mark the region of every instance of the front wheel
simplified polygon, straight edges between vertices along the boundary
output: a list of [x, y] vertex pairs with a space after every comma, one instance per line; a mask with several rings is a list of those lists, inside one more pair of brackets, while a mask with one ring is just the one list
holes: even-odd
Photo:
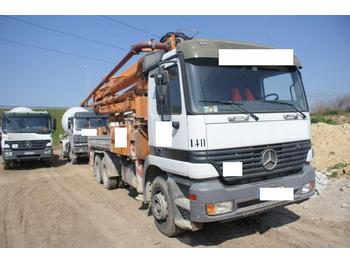
[[60, 144], [60, 157], [63, 161], [64, 160], [66, 156], [65, 156], [63, 144], [61, 142]]
[[51, 162], [52, 159], [50, 158], [48, 159], [44, 159], [40, 161], [44, 164], [42, 165], [44, 165], [48, 167], [50, 167], [52, 163]]
[[6, 170], [10, 169], [10, 162], [5, 160], [3, 160], [3, 164], [4, 170]]
[[159, 231], [168, 237], [172, 237], [180, 235], [184, 232], [181, 228], [177, 227], [174, 221], [174, 215], [170, 196], [169, 195], [167, 183], [162, 177], [156, 177], [152, 184], [151, 203], [151, 209], [154, 219], [156, 225]]
[[75, 155], [71, 150], [69, 154], [69, 158], [71, 162], [71, 164], [73, 164], [74, 165], [78, 163], [78, 159], [76, 155]]

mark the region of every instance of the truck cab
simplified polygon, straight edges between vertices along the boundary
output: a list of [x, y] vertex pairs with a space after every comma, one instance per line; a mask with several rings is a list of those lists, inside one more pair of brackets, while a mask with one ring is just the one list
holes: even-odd
[[51, 118], [50, 114], [47, 112], [34, 111], [28, 108], [19, 107], [3, 113], [1, 120], [2, 126], [2, 138], [1, 143], [3, 164], [6, 169], [10, 167], [16, 163], [39, 160], [39, 161], [48, 162], [52, 159], [53, 154], [52, 143], [52, 134], [56, 127], [56, 120]]
[[108, 117], [106, 116], [96, 115], [94, 112], [88, 111], [86, 112], [75, 112], [72, 116], [68, 117], [67, 130], [65, 137], [61, 137], [60, 143], [61, 157], [64, 158], [68, 158], [72, 164], [76, 164], [80, 159], [86, 159], [89, 157], [88, 140], [88, 136], [96, 136], [97, 128], [102, 127], [106, 127], [108, 124]]
[[[215, 221], [223, 221], [237, 218], [272, 208], [306, 200], [314, 194], [315, 171], [309, 164], [312, 158], [310, 114], [300, 71], [301, 67], [299, 60], [294, 56], [294, 66], [219, 66], [218, 49], [261, 48], [265, 47], [246, 43], [196, 39], [179, 43], [175, 49], [162, 55], [161, 66], [148, 73], [148, 130], [150, 153], [145, 161], [144, 191], [145, 199], [155, 206], [153, 210], [160, 218], [166, 215], [158, 213], [165, 208], [166, 199], [161, 201], [159, 196], [149, 193], [147, 182], [152, 176], [151, 171], [160, 170], [168, 176], [167, 182], [170, 192], [176, 192], [175, 211], [180, 210], [180, 216], [191, 221], [192, 225]], [[278, 188], [285, 187], [293, 189], [293, 201], [263, 201], [260, 197], [260, 188]], [[169, 122], [171, 126], [171, 145], [158, 147], [157, 140], [162, 131], [156, 128], [157, 122]], [[229, 164], [233, 162], [241, 164], [236, 171], [230, 171]], [[157, 228], [162, 228], [161, 221], [156, 219]], [[151, 67], [146, 58], [144, 68]]]

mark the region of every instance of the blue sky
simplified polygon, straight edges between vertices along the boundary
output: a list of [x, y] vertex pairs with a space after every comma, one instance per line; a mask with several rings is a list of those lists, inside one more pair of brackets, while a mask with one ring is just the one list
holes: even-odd
[[[13, 16], [22, 20], [91, 39], [127, 49], [134, 43], [149, 40], [153, 35], [161, 36], [167, 32], [182, 29], [194, 29], [199, 31], [197, 37], [205, 38], [235, 40], [253, 42], [270, 45], [280, 48], [293, 48], [303, 65], [302, 72], [307, 95], [310, 103], [346, 93], [350, 93], [350, 16], [113, 16], [113, 18], [151, 33], [142, 32], [98, 16]], [[87, 84], [90, 90], [95, 87], [102, 78], [126, 52], [117, 48], [98, 44], [39, 28], [0, 16], [0, 38], [102, 60], [107, 63], [56, 53], [7, 42], [0, 40], [0, 105], [55, 106], [71, 106], [78, 105], [87, 94]]]

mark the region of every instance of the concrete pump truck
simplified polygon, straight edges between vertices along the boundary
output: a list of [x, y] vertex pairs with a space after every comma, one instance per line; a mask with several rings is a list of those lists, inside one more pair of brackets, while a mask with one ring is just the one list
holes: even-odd
[[[305, 201], [314, 194], [315, 171], [309, 164], [312, 157], [310, 115], [300, 72], [301, 64], [295, 55], [293, 65], [285, 66], [218, 66], [219, 49], [271, 49], [265, 46], [240, 42], [203, 39], [193, 39], [181, 33], [168, 33], [158, 42], [152, 40], [134, 45], [128, 53], [82, 102], [80, 106], [92, 109], [99, 115], [109, 115], [109, 126], [97, 128], [97, 136], [89, 137], [88, 143], [92, 158], [96, 180], [108, 189], [113, 189], [127, 185], [135, 189], [139, 194], [138, 198], [150, 207], [157, 228], [166, 236], [176, 236], [187, 230], [200, 230], [205, 222], [228, 221], [252, 215], [278, 207]], [[262, 197], [262, 189], [291, 189], [291, 198], [266, 199]], [[115, 75], [133, 56], [141, 53], [145, 54], [122, 73]]]

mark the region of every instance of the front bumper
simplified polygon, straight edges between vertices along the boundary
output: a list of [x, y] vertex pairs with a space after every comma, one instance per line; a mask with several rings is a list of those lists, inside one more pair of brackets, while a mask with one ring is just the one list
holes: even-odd
[[87, 143], [86, 145], [80, 146], [75, 146], [72, 148], [72, 152], [76, 155], [80, 157], [87, 157], [89, 155], [89, 151]]
[[46, 149], [26, 150], [14, 150], [4, 149], [2, 153], [2, 157], [4, 161], [14, 161], [21, 162], [37, 160], [49, 160], [53, 157], [53, 152], [52, 148], [44, 148]]
[[[313, 168], [308, 165], [305, 165], [302, 171], [296, 174], [265, 181], [261, 181], [247, 184], [237, 185], [224, 185], [219, 179], [215, 179], [193, 183], [189, 189], [189, 193], [195, 195], [197, 199], [190, 202], [190, 218], [192, 222], [198, 222], [202, 223], [206, 222], [223, 221], [236, 219], [247, 216], [266, 211], [274, 207], [283, 206], [304, 201], [313, 196], [314, 191], [302, 194], [301, 191], [303, 185], [315, 181], [315, 172]], [[260, 188], [265, 188], [278, 187], [294, 188], [294, 201], [259, 201], [259, 196]], [[208, 215], [206, 211], [206, 204], [213, 203], [223, 202], [225, 201], [234, 201], [234, 208], [233, 212], [212, 216]]]

